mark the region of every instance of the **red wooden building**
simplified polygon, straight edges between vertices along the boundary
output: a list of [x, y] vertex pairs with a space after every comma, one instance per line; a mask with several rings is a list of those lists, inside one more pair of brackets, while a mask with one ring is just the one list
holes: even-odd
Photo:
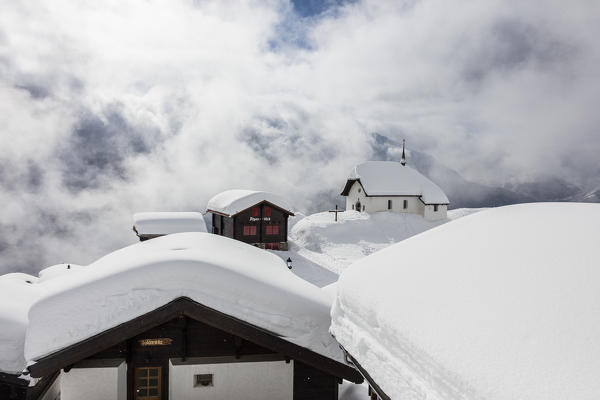
[[243, 190], [229, 190], [216, 195], [208, 202], [207, 209], [212, 215], [212, 233], [232, 238], [263, 248], [277, 250], [287, 250], [288, 224], [288, 217], [294, 215], [289, 206], [279, 196], [266, 192]]

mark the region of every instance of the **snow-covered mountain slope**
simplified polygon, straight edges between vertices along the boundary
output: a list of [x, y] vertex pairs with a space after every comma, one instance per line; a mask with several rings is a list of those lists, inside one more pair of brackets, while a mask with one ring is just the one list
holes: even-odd
[[448, 219], [439, 221], [427, 221], [419, 215], [382, 212], [371, 214], [350, 211], [340, 212], [336, 223], [333, 213], [325, 212], [317, 213], [300, 219], [291, 226], [290, 233], [290, 255], [292, 259], [306, 260], [337, 274], [341, 273], [348, 265], [370, 254], [415, 235], [452, 220], [475, 212], [480, 209], [459, 209], [448, 211]]

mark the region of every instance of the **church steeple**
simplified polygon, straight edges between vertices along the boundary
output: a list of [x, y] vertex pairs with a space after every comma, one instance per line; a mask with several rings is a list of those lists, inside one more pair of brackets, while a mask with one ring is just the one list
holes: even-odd
[[405, 148], [405, 141], [403, 138], [403, 145], [402, 152], [401, 163], [404, 167], [406, 165], [406, 161]]

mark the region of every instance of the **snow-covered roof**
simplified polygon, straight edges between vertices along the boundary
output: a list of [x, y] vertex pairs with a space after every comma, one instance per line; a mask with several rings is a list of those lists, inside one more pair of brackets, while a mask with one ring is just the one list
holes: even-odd
[[[349, 182], [359, 180], [364, 189], [366, 195], [371, 196], [420, 196], [422, 200], [425, 204], [448, 204], [449, 200], [441, 188], [434, 183], [429, 179], [411, 167], [405, 166], [397, 162], [385, 161], [368, 161], [354, 167], [348, 179]], [[348, 187], [347, 187], [342, 194], [346, 196]]]
[[355, 358], [387, 395], [395, 400], [409, 398], [511, 400], [515, 399], [592, 400], [600, 395], [600, 275], [600, 252], [597, 247], [600, 236], [600, 204], [541, 203], [509, 206], [483, 211], [443, 225], [399, 243], [354, 263], [340, 277], [332, 313], [332, 332], [349, 353]]
[[272, 193], [260, 191], [234, 189], [221, 192], [210, 199], [207, 205], [207, 211], [213, 211], [224, 214], [228, 216], [234, 215], [250, 207], [263, 201], [266, 201], [275, 205], [293, 215], [292, 208], [279, 196]]
[[206, 306], [282, 336], [285, 340], [341, 362], [344, 358], [336, 342], [328, 332], [330, 321], [330, 302], [320, 289], [293, 274], [278, 256], [229, 238], [205, 233], [178, 233], [135, 244], [112, 253], [73, 274], [66, 274], [60, 278], [44, 282], [44, 291], [30, 309], [24, 356], [29, 361], [36, 360], [156, 309], [179, 297], [187, 297]]
[[12, 273], [0, 276], [0, 372], [15, 374], [19, 374], [25, 369], [24, 349], [25, 334], [28, 323], [27, 313], [30, 306], [37, 296], [38, 291], [35, 282], [39, 279], [33, 276], [21, 273]]
[[133, 218], [134, 222], [134, 226], [138, 234], [155, 235], [160, 235], [187, 232], [207, 232], [206, 226], [202, 214], [198, 212], [143, 212], [134, 214]]
[[40, 283], [63, 276], [65, 274], [72, 273], [86, 267], [80, 265], [63, 263], [44, 268], [38, 274], [37, 283]]

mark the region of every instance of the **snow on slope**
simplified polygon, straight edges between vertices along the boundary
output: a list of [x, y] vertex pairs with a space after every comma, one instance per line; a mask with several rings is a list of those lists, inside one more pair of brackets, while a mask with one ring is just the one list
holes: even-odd
[[301, 219], [291, 227], [290, 232], [291, 250], [297, 253], [299, 257], [309, 260], [339, 275], [350, 264], [366, 256], [393, 244], [462, 216], [481, 210], [479, 209], [459, 209], [448, 211], [448, 220], [427, 221], [419, 215], [384, 212], [370, 214], [353, 211], [346, 211], [338, 213], [338, 222], [335, 222], [333, 213], [325, 212], [313, 214]]
[[236, 240], [208, 233], [178, 233], [135, 244], [112, 253], [74, 273], [44, 282], [41, 297], [31, 306], [25, 345], [25, 357], [27, 361], [35, 360], [151, 311], [181, 296], [186, 296], [202, 304], [280, 335], [291, 342], [342, 362], [343, 356], [337, 344], [328, 331], [330, 323], [330, 301], [318, 288], [292, 274], [281, 259], [269, 253]]
[[340, 277], [336, 299], [332, 311], [332, 333], [393, 400], [413, 399], [564, 400], [594, 400], [600, 398], [600, 272], [600, 204], [542, 203], [509, 206], [489, 210], [457, 220], [404, 241], [363, 259], [350, 266]]

